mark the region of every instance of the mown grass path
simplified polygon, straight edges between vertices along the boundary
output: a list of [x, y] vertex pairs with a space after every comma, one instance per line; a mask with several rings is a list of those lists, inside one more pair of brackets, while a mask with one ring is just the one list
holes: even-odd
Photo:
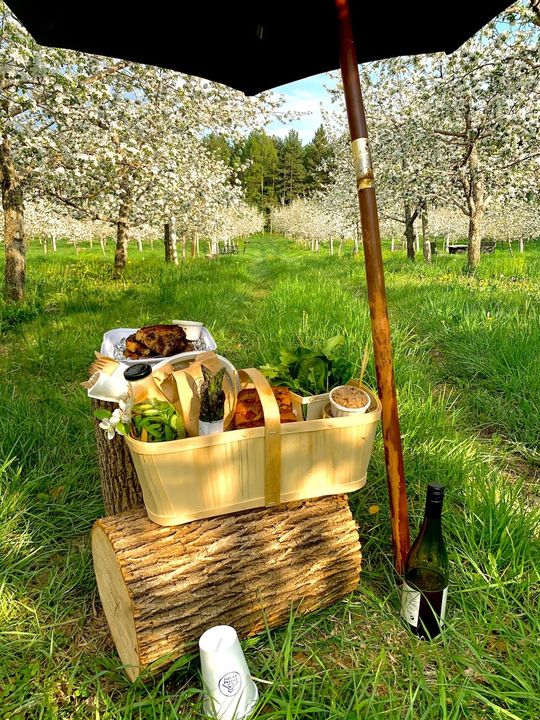
[[[263, 680], [258, 718], [353, 720], [357, 718], [538, 718], [540, 714], [539, 603], [540, 573], [538, 488], [540, 407], [540, 251], [531, 246], [523, 257], [501, 250], [483, 259], [476, 277], [464, 275], [462, 257], [438, 257], [432, 267], [408, 263], [401, 253], [384, 253], [413, 534], [421, 516], [426, 482], [438, 479], [449, 488], [444, 522], [452, 567], [447, 629], [442, 639], [430, 644], [412, 639], [399, 620], [399, 593], [393, 577], [384, 463], [380, 437], [375, 446], [366, 488], [350, 497], [363, 541], [364, 571], [358, 592], [332, 608], [246, 643], [246, 653], [253, 673]], [[362, 259], [308, 253], [280, 238], [251, 239], [244, 253], [165, 268], [159, 248], [132, 253], [123, 282], [112, 282], [112, 259], [94, 251], [63, 248], [55, 255], [29, 251], [29, 295], [21, 308], [0, 307], [0, 718], [20, 719], [202, 718], [196, 658], [180, 660], [166, 675], [131, 686], [124, 677], [100, 611], [91, 564], [88, 537], [92, 523], [102, 512], [89, 403], [79, 385], [105, 330], [189, 317], [203, 319], [217, 340], [219, 351], [240, 368], [276, 359], [280, 345], [313, 344], [343, 332], [348, 356], [358, 362], [370, 331]], [[366, 380], [375, 385], [371, 361]]]

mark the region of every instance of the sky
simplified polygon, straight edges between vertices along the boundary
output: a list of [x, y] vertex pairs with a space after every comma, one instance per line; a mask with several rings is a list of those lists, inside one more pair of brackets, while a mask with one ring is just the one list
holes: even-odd
[[325, 108], [330, 108], [331, 104], [330, 96], [325, 88], [337, 86], [337, 76], [326, 73], [314, 76], [275, 88], [275, 92], [284, 95], [286, 99], [282, 109], [297, 111], [304, 113], [299, 119], [286, 124], [276, 121], [270, 124], [266, 130], [268, 134], [275, 135], [282, 137], [286, 136], [291, 129], [295, 129], [299, 134], [301, 141], [305, 144], [311, 141], [316, 130], [322, 124], [321, 109], [321, 103]]

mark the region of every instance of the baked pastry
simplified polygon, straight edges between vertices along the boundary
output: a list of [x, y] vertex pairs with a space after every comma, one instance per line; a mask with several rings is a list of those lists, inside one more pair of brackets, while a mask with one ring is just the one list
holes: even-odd
[[[264, 426], [264, 418], [263, 409], [257, 391], [253, 388], [242, 389], [238, 394], [235, 409], [233, 424], [235, 429], [241, 429], [260, 426]], [[281, 423], [297, 422], [297, 418], [293, 411], [292, 404], [292, 400], [289, 389], [284, 387], [271, 387], [279, 407]]]

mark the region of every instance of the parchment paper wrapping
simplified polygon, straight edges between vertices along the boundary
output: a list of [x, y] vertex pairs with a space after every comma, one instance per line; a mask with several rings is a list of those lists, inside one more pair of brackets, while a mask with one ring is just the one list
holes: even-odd
[[[203, 379], [201, 366], [204, 364], [213, 374], [222, 367], [222, 363], [214, 352], [206, 352], [198, 355], [188, 367], [176, 370], [172, 365], [167, 365], [154, 373], [154, 379], [161, 391], [182, 415], [186, 431], [188, 436], [197, 436], [199, 432], [199, 412], [200, 408], [199, 387]], [[227, 429], [233, 417], [236, 399], [236, 378], [229, 375], [231, 369], [227, 367], [223, 385], [225, 396], [224, 428]]]

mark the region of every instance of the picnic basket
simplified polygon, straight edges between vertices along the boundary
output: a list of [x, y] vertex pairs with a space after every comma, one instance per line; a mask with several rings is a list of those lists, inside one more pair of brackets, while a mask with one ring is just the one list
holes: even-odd
[[148, 517], [158, 525], [176, 525], [203, 518], [290, 501], [351, 492], [364, 486], [376, 430], [381, 413], [380, 401], [373, 392], [366, 388], [371, 400], [369, 412], [341, 418], [324, 418], [281, 424], [278, 407], [268, 382], [258, 369], [239, 370], [242, 387], [251, 384], [256, 388], [263, 407], [265, 426], [229, 431], [213, 435], [193, 437], [161, 443], [148, 443], [125, 437], [142, 490]]

